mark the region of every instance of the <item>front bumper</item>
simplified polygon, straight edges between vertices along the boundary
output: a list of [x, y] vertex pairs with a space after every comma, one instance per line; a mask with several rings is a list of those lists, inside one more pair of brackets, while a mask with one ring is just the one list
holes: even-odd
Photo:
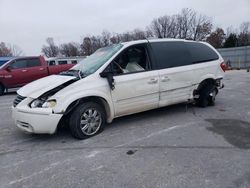
[[30, 108], [29, 106], [20, 104], [16, 107], [12, 107], [12, 116], [14, 120], [17, 127], [23, 131], [31, 133], [46, 134], [51, 134], [55, 133], [58, 124], [60, 120], [63, 115], [61, 114], [53, 114], [51, 109], [37, 108]]

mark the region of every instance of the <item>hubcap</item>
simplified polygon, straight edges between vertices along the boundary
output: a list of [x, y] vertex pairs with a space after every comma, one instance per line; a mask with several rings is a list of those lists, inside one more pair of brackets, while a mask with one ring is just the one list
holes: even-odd
[[101, 115], [99, 111], [97, 109], [93, 109], [93, 108], [91, 109], [87, 109], [82, 115], [80, 121], [80, 125], [82, 132], [86, 135], [90, 136], [95, 134], [100, 128], [102, 121]]

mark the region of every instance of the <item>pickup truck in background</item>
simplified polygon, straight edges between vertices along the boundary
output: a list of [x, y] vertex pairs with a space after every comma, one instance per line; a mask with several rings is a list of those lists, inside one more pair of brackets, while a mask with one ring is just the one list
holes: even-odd
[[70, 68], [74, 66], [74, 64], [64, 64], [52, 65], [48, 65], [43, 56], [34, 56], [30, 57], [18, 57], [10, 58], [10, 60], [0, 65], [0, 95], [3, 95], [6, 90], [10, 88], [17, 88], [26, 85], [26, 84], [43, 77], [54, 74], [59, 74], [60, 72], [69, 70]]

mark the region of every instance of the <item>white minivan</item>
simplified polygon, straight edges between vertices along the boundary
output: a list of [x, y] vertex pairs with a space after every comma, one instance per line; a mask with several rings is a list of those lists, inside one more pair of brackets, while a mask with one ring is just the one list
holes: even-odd
[[111, 123], [114, 118], [178, 103], [190, 101], [195, 101], [199, 106], [204, 107], [214, 104], [218, 89], [223, 87], [221, 81], [223, 77], [225, 69], [225, 65], [221, 56], [213, 47], [206, 43], [174, 39], [155, 39], [153, 40], [141, 40], [112, 45], [107, 47], [101, 48], [68, 71], [64, 72], [59, 75], [52, 75], [33, 82], [23, 87], [17, 91], [18, 95], [14, 101], [12, 109], [13, 117], [18, 128], [27, 132], [53, 134], [62, 123], [68, 125], [73, 136], [79, 139], [83, 139], [95, 135], [103, 129], [106, 123]]

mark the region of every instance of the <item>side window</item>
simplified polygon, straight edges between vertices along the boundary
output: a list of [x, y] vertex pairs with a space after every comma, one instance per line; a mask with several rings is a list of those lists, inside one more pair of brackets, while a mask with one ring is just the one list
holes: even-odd
[[182, 42], [152, 42], [151, 44], [152, 50], [155, 56], [156, 62], [157, 60], [158, 69], [162, 69], [175, 67], [189, 65], [192, 63], [191, 60], [190, 54], [186, 48], [186, 47], [185, 43], [181, 41]]
[[113, 63], [113, 69], [115, 73], [119, 75], [120, 74], [138, 72], [145, 71], [150, 69], [150, 65], [149, 58], [146, 48], [142, 45], [136, 45], [138, 46], [133, 46], [128, 48], [115, 58], [112, 63]]
[[67, 64], [67, 61], [65, 60], [61, 60], [63, 61], [58, 61], [58, 64], [61, 65]]
[[27, 60], [23, 59], [18, 59], [20, 60], [15, 60], [14, 63], [11, 64], [11, 68], [14, 69], [27, 68]]
[[219, 57], [214, 50], [213, 50], [208, 46], [202, 43], [194, 42], [187, 42], [187, 47], [190, 52], [192, 60], [192, 63], [200, 63], [215, 60], [219, 59]]
[[77, 64], [77, 60], [73, 60], [72, 59], [71, 64]]
[[41, 66], [40, 62], [38, 58], [33, 58], [35, 59], [27, 59], [27, 67], [32, 67]]
[[51, 66], [55, 66], [56, 64], [54, 60], [53, 61], [49, 61], [48, 65]]

